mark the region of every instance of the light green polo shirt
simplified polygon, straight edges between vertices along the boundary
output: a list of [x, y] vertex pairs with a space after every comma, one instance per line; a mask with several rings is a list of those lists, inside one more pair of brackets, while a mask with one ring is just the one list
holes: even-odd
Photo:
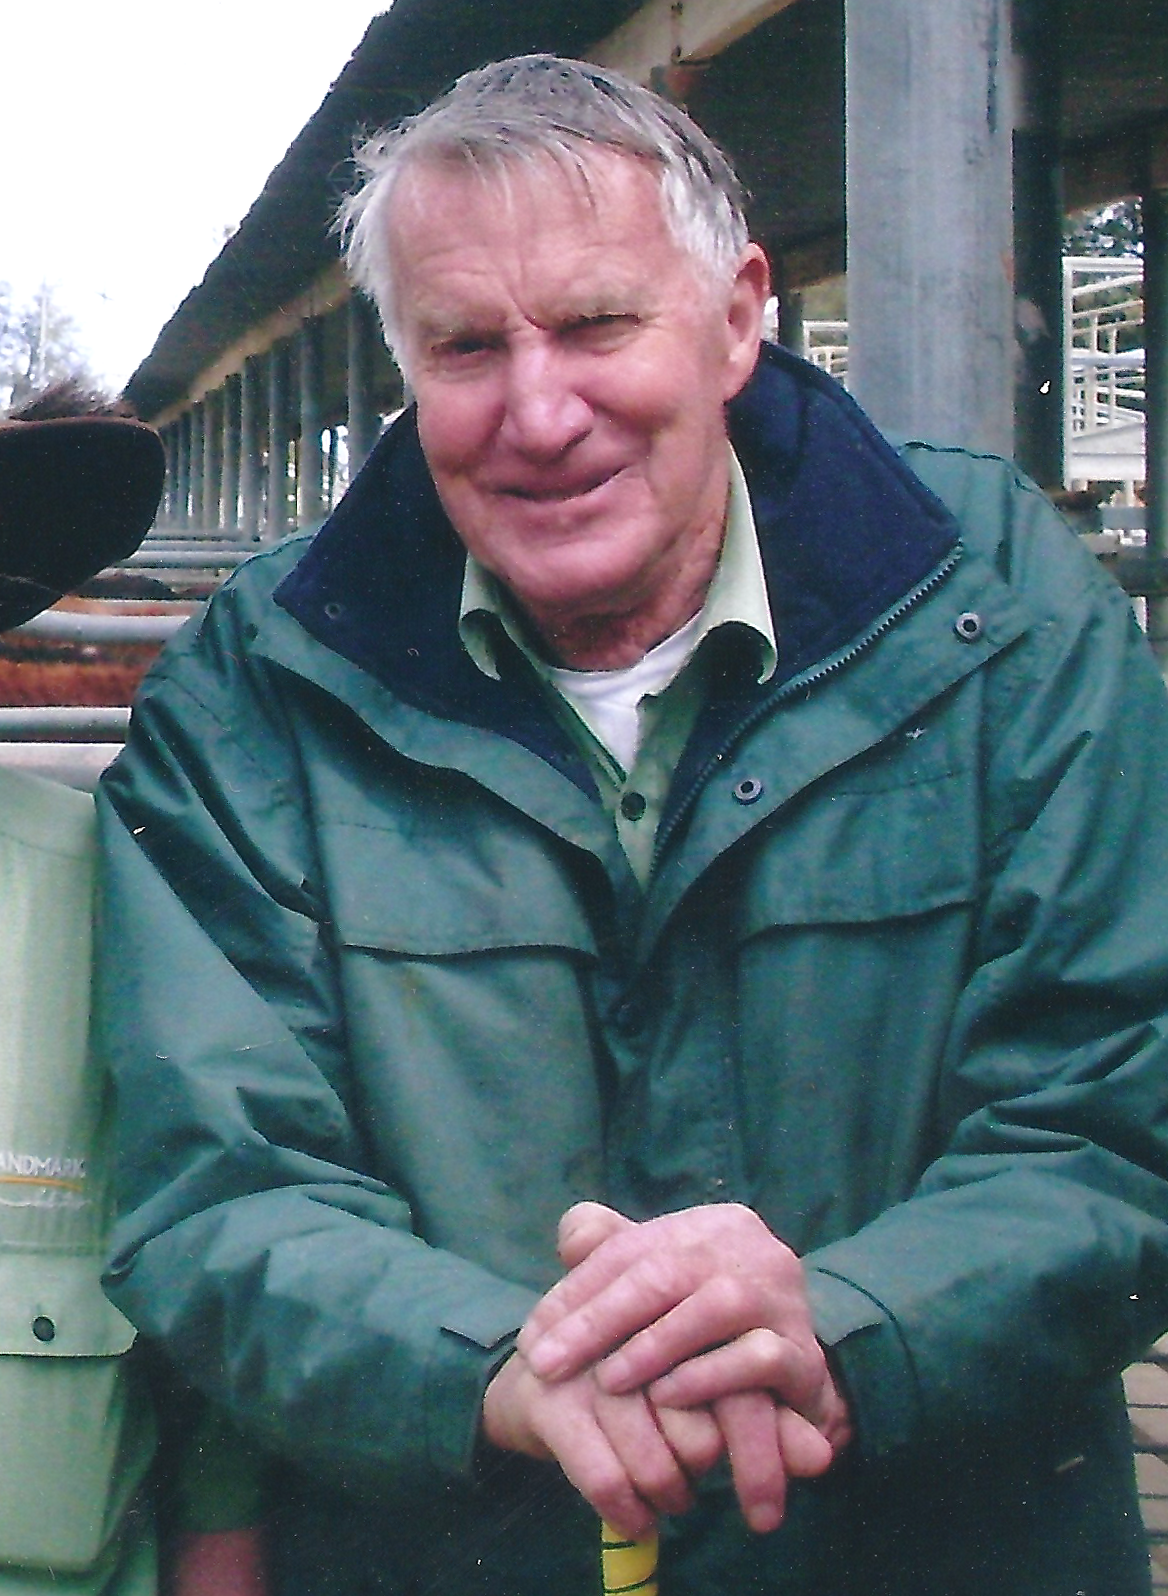
[[495, 626], [501, 626], [547, 685], [557, 713], [590, 763], [605, 808], [612, 816], [622, 845], [639, 882], [645, 886], [651, 869], [655, 839], [672, 777], [706, 695], [705, 644], [715, 631], [730, 625], [745, 633], [741, 642], [756, 649], [758, 681], [765, 681], [773, 674], [777, 660], [775, 629], [747, 485], [739, 463], [731, 450], [726, 527], [719, 561], [705, 601], [694, 626], [691, 647], [669, 682], [657, 693], [643, 697], [640, 704], [642, 737], [633, 768], [627, 772], [555, 683], [547, 661], [537, 652], [530, 633], [505, 589], [472, 556], [467, 558], [459, 623], [461, 640], [473, 660], [488, 676], [497, 677]]

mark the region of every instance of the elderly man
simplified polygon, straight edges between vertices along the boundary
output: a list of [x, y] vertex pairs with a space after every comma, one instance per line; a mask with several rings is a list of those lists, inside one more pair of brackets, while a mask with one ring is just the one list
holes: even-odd
[[286, 1591], [512, 1595], [597, 1589], [597, 1513], [629, 1537], [659, 1529], [665, 1595], [1141, 1591], [1148, 1580], [1118, 1373], [1167, 1323], [1168, 916], [1168, 713], [1129, 607], [1036, 492], [1002, 462], [916, 443], [896, 453], [829, 379], [758, 341], [768, 276], [725, 161], [683, 114], [613, 74], [538, 56], [486, 68], [365, 150], [365, 184], [346, 209], [351, 269], [374, 296], [414, 397], [321, 533], [265, 553], [241, 570], [146, 685], [128, 750], [106, 782], [106, 1040], [121, 1086], [126, 1207], [108, 1280], [116, 1302], [285, 1459], [284, 1505], [274, 1538]]

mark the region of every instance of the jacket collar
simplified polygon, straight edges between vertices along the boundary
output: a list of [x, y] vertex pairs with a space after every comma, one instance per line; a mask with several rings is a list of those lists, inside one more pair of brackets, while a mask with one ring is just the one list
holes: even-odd
[[[777, 597], [779, 662], [775, 676], [762, 687], [726, 662], [683, 764], [694, 770], [785, 683], [845, 648], [927, 579], [958, 547], [957, 524], [833, 380], [783, 350], [766, 346], [755, 375], [729, 409], [730, 433], [749, 484], [768, 586]], [[458, 639], [458, 614], [464, 551], [442, 508], [423, 458], [412, 409], [380, 441], [343, 500], [274, 597], [317, 640], [376, 678], [404, 701], [428, 713], [499, 732], [526, 746], [587, 791], [593, 785], [585, 764], [546, 707], [529, 665], [516, 651], [505, 651], [496, 683], [476, 668]]]

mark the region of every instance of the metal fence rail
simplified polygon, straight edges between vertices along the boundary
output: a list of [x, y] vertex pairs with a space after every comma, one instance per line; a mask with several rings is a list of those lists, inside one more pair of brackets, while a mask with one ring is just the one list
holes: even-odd
[[131, 645], [162, 644], [183, 627], [191, 617], [192, 611], [146, 614], [105, 613], [75, 610], [49, 610], [14, 630], [12, 635], [65, 643]]
[[128, 706], [23, 705], [0, 707], [0, 738], [9, 739], [89, 740], [94, 741], [123, 741], [129, 723], [130, 711]]

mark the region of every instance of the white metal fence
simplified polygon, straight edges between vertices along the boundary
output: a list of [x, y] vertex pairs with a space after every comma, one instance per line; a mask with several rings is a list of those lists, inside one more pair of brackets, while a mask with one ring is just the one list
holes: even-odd
[[[1067, 486], [1083, 486], [1103, 482], [1117, 483], [1120, 502], [1129, 506], [1138, 504], [1138, 489], [1145, 476], [1144, 433], [1144, 330], [1141, 258], [1134, 256], [1107, 258], [1074, 256], [1063, 258], [1064, 370], [1064, 452]], [[803, 356], [847, 385], [848, 372], [848, 321], [807, 319], [802, 324]]]

